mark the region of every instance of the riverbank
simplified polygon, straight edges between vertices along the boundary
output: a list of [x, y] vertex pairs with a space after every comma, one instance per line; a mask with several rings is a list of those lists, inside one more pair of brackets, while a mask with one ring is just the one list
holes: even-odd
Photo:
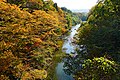
[[[80, 26], [80, 24], [77, 25], [72, 27], [72, 29], [70, 31], [70, 35], [65, 37], [64, 43], [62, 47], [62, 51], [67, 54], [70, 54], [76, 52], [74, 51], [75, 49], [75, 45], [73, 45], [73, 42], [72, 44], [75, 34], [76, 34], [78, 29]], [[60, 61], [56, 67], [56, 72], [57, 80], [73, 80], [75, 79], [71, 76], [66, 74], [63, 69], [64, 69], [63, 65], [64, 67], [64, 61], [61, 61], [61, 63]]]
[[57, 51], [54, 53], [57, 55], [53, 56], [53, 61], [51, 65], [50, 66], [47, 71], [48, 71], [48, 75], [46, 79], [47, 80], [58, 80], [57, 77], [56, 72], [56, 68], [55, 68], [60, 61], [61, 63], [63, 56], [64, 58], [65, 54], [66, 53], [62, 52], [62, 49], [63, 41], [59, 41], [59, 43], [61, 46], [61, 48]]

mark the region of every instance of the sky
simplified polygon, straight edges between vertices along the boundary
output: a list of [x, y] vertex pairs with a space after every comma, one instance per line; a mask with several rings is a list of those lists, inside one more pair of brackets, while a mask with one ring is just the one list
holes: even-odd
[[90, 9], [95, 5], [98, 0], [53, 0], [54, 2], [58, 4], [59, 7], [65, 7], [71, 10], [74, 9]]

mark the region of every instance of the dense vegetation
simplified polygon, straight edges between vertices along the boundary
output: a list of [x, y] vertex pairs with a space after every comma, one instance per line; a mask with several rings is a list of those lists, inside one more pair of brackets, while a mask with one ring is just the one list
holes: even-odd
[[48, 74], [47, 70], [51, 67], [53, 63], [53, 59], [56, 54], [60, 54], [56, 52], [61, 49], [62, 41], [60, 37], [65, 34], [68, 30], [67, 25], [68, 27], [67, 21], [65, 17], [64, 18], [65, 14], [57, 5], [58, 4], [54, 4], [52, 0], [46, 0], [48, 1], [40, 0], [0, 0], [0, 79], [3, 80], [19, 80], [17, 79], [25, 80], [29, 80], [42, 79], [46, 78]]
[[75, 75], [76, 80], [120, 80], [120, 0], [100, 0], [96, 6], [92, 8], [90, 12], [89, 13], [87, 21], [81, 25], [80, 29], [79, 30], [77, 43], [81, 47], [77, 49], [78, 55], [74, 56], [68, 56], [64, 66], [67, 74], [71, 74]]
[[83, 24], [79, 31], [79, 41], [78, 43], [82, 45], [85, 45], [87, 48], [87, 50], [89, 54], [89, 58], [100, 57], [105, 55], [110, 57], [108, 58], [111, 58], [116, 61], [119, 61], [120, 47], [120, 30], [119, 32], [120, 28], [119, 29], [120, 25], [120, 7], [119, 3], [120, 4], [119, 0], [106, 0], [104, 1], [100, 1], [96, 6], [92, 8], [90, 14], [89, 12], [89, 17], [86, 23]]
[[61, 8], [66, 14], [66, 19], [69, 21], [71, 21], [71, 25], [73, 25], [73, 26], [77, 24], [81, 23], [81, 21], [85, 21], [87, 18], [87, 13], [73, 12], [65, 7], [61, 7]]
[[[45, 79], [48, 75], [51, 68], [54, 68], [53, 64], [57, 59], [54, 57], [59, 55], [61, 50], [62, 42], [61, 36], [66, 34], [73, 24], [74, 25], [79, 23], [81, 19], [86, 21], [86, 14], [80, 13], [74, 13], [66, 8], [59, 8], [56, 3], [51, 0], [0, 0], [0, 80], [36, 80]], [[97, 5], [91, 9], [88, 16], [87, 21], [81, 25], [76, 42], [80, 46], [76, 50], [78, 54], [72, 54], [66, 57], [64, 63], [64, 68], [66, 73], [70, 75], [74, 75], [75, 79], [80, 80], [120, 80], [120, 0], [99, 0]], [[47, 79], [50, 80], [49, 76]]]

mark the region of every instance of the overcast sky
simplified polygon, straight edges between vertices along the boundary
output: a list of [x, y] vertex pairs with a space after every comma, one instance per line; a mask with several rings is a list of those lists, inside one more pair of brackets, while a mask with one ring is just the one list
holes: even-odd
[[59, 7], [65, 7], [69, 9], [90, 9], [91, 8], [96, 4], [97, 0], [52, 0], [56, 3], [57, 3]]

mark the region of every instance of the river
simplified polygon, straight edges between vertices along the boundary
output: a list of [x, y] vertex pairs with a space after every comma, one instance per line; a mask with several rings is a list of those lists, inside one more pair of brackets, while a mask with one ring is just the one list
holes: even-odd
[[[74, 39], [75, 34], [76, 34], [78, 29], [80, 26], [80, 24], [77, 25], [72, 27], [72, 29], [70, 31], [70, 35], [66, 37], [65, 36], [65, 40], [62, 48], [63, 50], [63, 52], [67, 53], [65, 54], [70, 54], [72, 51], [74, 54], [75, 50], [75, 45], [72, 43]], [[64, 73], [63, 68], [64, 62], [60, 62], [60, 64], [59, 62], [56, 68], [56, 73], [58, 80], [74, 80], [74, 78], [70, 75], [65, 74], [65, 71]]]

